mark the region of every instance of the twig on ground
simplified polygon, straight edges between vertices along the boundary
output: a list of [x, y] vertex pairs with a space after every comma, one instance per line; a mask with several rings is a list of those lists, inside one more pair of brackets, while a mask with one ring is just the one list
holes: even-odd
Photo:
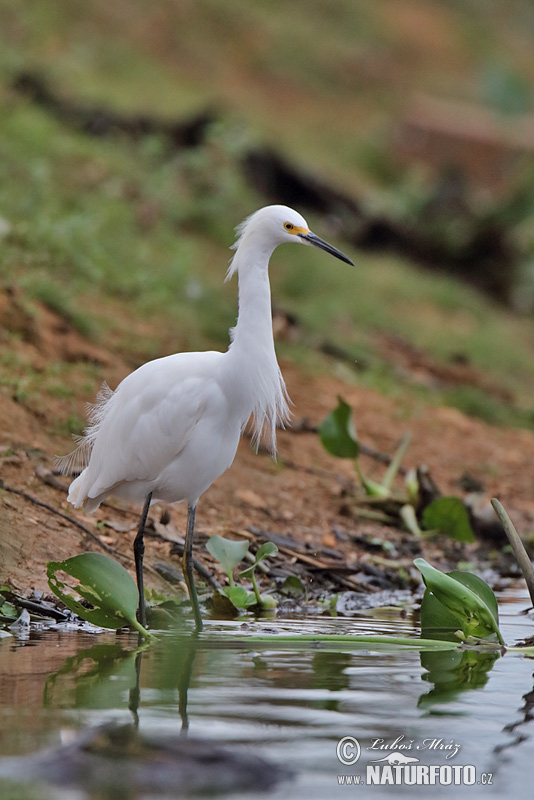
[[86, 535], [98, 544], [103, 549], [110, 553], [118, 553], [115, 549], [105, 543], [87, 527], [72, 517], [47, 503], [42, 501], [22, 490], [9, 486], [0, 480], [0, 488], [6, 491], [20, 496], [38, 506], [44, 508], [54, 514], [64, 519], [82, 531]]

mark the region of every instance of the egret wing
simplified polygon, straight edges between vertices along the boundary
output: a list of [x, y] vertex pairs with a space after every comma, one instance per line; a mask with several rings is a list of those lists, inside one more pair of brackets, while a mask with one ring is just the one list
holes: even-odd
[[148, 363], [126, 378], [107, 401], [99, 422], [88, 467], [84, 494], [89, 497], [95, 497], [112, 489], [122, 482], [155, 480], [165, 467], [175, 459], [184, 448], [204, 414], [213, 394], [219, 390], [212, 375], [198, 374], [185, 376], [191, 369], [181, 369], [181, 363], [173, 364], [170, 358]]

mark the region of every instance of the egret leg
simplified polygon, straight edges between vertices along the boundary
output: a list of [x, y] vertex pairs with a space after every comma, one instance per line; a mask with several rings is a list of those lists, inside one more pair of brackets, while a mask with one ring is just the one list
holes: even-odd
[[139, 595], [138, 620], [144, 628], [146, 625], [146, 613], [144, 595], [143, 564], [143, 559], [145, 550], [144, 539], [144, 531], [152, 496], [152, 491], [146, 497], [138, 529], [133, 545], [135, 562], [136, 574]]
[[193, 541], [195, 520], [196, 506], [188, 506], [188, 516], [185, 543], [182, 562], [183, 571], [190, 598], [197, 631], [202, 631], [203, 625], [198, 598], [194, 581], [193, 558]]

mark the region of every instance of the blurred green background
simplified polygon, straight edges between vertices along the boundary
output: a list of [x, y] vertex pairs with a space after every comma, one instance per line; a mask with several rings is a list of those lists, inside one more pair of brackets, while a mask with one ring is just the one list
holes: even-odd
[[[267, 200], [248, 178], [242, 164], [249, 151], [270, 147], [289, 164], [355, 200], [368, 217], [383, 219], [446, 242], [449, 253], [460, 249], [474, 226], [497, 225], [513, 255], [514, 270], [504, 303], [447, 272], [446, 258], [438, 270], [389, 248], [358, 249], [335, 215], [304, 212], [313, 230], [353, 256], [358, 268], [352, 271], [306, 248], [282, 248], [273, 257], [271, 275], [275, 304], [297, 318], [302, 335], [281, 337], [277, 351], [314, 370], [342, 369], [309, 344], [326, 341], [348, 353], [363, 366], [357, 373], [344, 365], [342, 376], [395, 395], [416, 394], [425, 403], [448, 403], [495, 423], [533, 427], [534, 181], [534, 5], [528, 0], [277, 0], [267, 2], [200, 0], [92, 0], [88, 2], [0, 0], [0, 277], [3, 285], [20, 287], [25, 298], [42, 300], [98, 344], [113, 346], [132, 367], [146, 359], [182, 349], [225, 348], [236, 313], [236, 288], [223, 282], [235, 225]], [[59, 97], [75, 106], [181, 122], [207, 110], [215, 116], [198, 147], [173, 148], [165, 134], [92, 136], [14, 87], [21, 73], [40, 76]], [[483, 381], [422, 382], [399, 369], [388, 340], [412, 349], [443, 368], [461, 364], [483, 375], [496, 390], [488, 393]], [[17, 365], [10, 348], [16, 333], [3, 332], [0, 379], [11, 388]], [[38, 392], [41, 374], [28, 390]], [[446, 182], [452, 166], [455, 181]]]

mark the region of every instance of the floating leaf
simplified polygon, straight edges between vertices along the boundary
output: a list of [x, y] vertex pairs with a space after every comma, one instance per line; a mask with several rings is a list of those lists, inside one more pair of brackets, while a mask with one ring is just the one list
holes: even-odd
[[493, 591], [481, 578], [471, 573], [455, 570], [448, 574], [443, 573], [430, 565], [422, 557], [414, 560], [415, 566], [420, 570], [427, 589], [441, 605], [445, 606], [447, 614], [437, 607], [434, 600], [427, 598], [426, 605], [424, 598], [421, 610], [423, 627], [427, 630], [437, 630], [448, 629], [449, 633], [455, 629], [461, 628], [464, 635], [482, 638], [495, 634], [502, 645], [503, 641], [498, 625], [498, 605]]
[[445, 640], [458, 642], [458, 637], [457, 632], [461, 627], [460, 620], [427, 588], [422, 599], [420, 612], [421, 634], [424, 638], [435, 638]]
[[243, 559], [248, 551], [248, 542], [245, 540], [231, 540], [223, 538], [217, 534], [213, 534], [207, 542], [206, 547], [209, 553], [218, 560], [227, 576], [232, 580], [232, 574], [235, 568]]
[[359, 453], [359, 446], [352, 420], [352, 408], [338, 395], [338, 406], [323, 421], [319, 427], [319, 433], [320, 439], [325, 449], [330, 453], [335, 456], [343, 458], [356, 458]]
[[[85, 553], [60, 562], [48, 562], [47, 568], [48, 582], [51, 589], [69, 609], [85, 620], [102, 627], [117, 629], [129, 624], [147, 637], [151, 636], [138, 622], [136, 616], [139, 599], [138, 589], [130, 574], [117, 562], [107, 556], [97, 553]], [[78, 601], [70, 594], [64, 592], [73, 590], [91, 604], [92, 608], [88, 608]], [[60, 571], [77, 580], [79, 584], [71, 585], [57, 577]]]
[[422, 519], [422, 524], [425, 529], [430, 530], [437, 530], [460, 542], [472, 542], [476, 540], [472, 530], [467, 510], [460, 499], [456, 497], [443, 497], [435, 500], [427, 506], [423, 512]]

